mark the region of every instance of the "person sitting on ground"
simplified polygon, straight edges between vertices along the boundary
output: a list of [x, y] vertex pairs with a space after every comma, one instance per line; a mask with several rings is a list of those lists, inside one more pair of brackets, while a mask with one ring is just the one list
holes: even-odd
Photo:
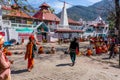
[[8, 49], [7, 45], [5, 48], [4, 46], [3, 53], [7, 56], [11, 56], [12, 54]]
[[101, 46], [96, 46], [96, 54], [101, 54], [100, 47]]
[[90, 56], [93, 54], [93, 53], [91, 49], [89, 47], [87, 50], [87, 54], [85, 55]]
[[55, 47], [52, 47], [50, 51], [51, 54], [55, 54]]
[[117, 44], [115, 44], [114, 51], [114, 56], [112, 57], [114, 57], [118, 54], [119, 50], [119, 48]]
[[44, 53], [43, 48], [41, 45], [38, 50], [38, 54], [43, 54]]
[[105, 43], [103, 43], [102, 48], [102, 52], [104, 53], [108, 52], [108, 49]]
[[96, 51], [94, 46], [92, 50], [92, 55], [96, 55]]

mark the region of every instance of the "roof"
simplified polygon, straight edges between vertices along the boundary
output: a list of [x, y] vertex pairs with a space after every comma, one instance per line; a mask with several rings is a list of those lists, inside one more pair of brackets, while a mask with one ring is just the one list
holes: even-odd
[[10, 10], [10, 12], [4, 16], [18, 17], [27, 18], [31, 18], [34, 19], [32, 18], [36, 19], [35, 18], [27, 14], [19, 9], [13, 9], [10, 7], [6, 6], [2, 6], [2, 9], [5, 10]]
[[[60, 21], [60, 20], [56, 15], [52, 13], [47, 10], [46, 10], [42, 11], [44, 10], [41, 10], [37, 12], [33, 17], [37, 18], [41, 20], [54, 21]], [[46, 11], [47, 12], [43, 12], [45, 11]]]
[[19, 9], [21, 7], [16, 4], [13, 4], [11, 7], [15, 9]]
[[[44, 8], [41, 8], [33, 17], [40, 19], [40, 20], [45, 21], [45, 20], [48, 21], [53, 21], [60, 22], [60, 18], [59, 18], [48, 9], [48, 7]], [[68, 21], [69, 24], [76, 25], [80, 25], [82, 24], [69, 18]], [[50, 7], [48, 4], [44, 3], [39, 7], [44, 6], [49, 6]]]
[[[61, 20], [59, 18], [48, 9], [48, 7], [50, 7], [48, 4], [44, 3], [39, 7], [42, 9], [40, 9], [33, 17], [37, 18], [43, 21], [46, 21], [44, 20], [49, 21], [55, 21], [59, 22]], [[47, 7], [46, 8], [41, 8], [43, 5], [43, 7]]]
[[107, 27], [106, 24], [102, 24], [98, 23], [97, 24], [93, 24], [90, 26], [99, 27]]
[[41, 4], [39, 8], [44, 7], [51, 7], [49, 5], [44, 2], [42, 5]]
[[6, 16], [18, 17], [27, 18], [32, 18], [34, 17], [30, 16], [22, 11], [20, 10], [16, 10], [12, 9], [10, 13], [6, 14]]
[[75, 30], [63, 29], [58, 29], [54, 31], [57, 33], [83, 33], [83, 31], [81, 30]]
[[102, 21], [104, 20], [100, 17], [102, 16], [98, 16], [95, 20], [96, 21]]
[[68, 23], [71, 24], [76, 25], [80, 25], [82, 24], [77, 21], [71, 20], [73, 19], [68, 18]]
[[2, 8], [4, 10], [11, 10], [13, 8], [3, 5]]
[[48, 32], [49, 31], [48, 27], [44, 22], [40, 22], [35, 28], [35, 29], [39, 29], [43, 28], [44, 29], [37, 32]]

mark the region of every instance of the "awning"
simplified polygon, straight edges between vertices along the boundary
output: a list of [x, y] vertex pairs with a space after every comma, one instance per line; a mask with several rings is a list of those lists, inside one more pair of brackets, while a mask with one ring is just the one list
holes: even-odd
[[26, 27], [24, 28], [17, 28], [16, 31], [21, 32], [27, 32], [32, 33], [33, 31], [34, 30]]
[[48, 26], [43, 22], [41, 22], [34, 28], [36, 28], [38, 33], [50, 32], [49, 31]]

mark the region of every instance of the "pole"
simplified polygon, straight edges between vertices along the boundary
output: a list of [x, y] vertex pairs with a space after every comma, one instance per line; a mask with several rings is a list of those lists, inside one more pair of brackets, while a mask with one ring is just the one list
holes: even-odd
[[[115, 6], [116, 16], [115, 20], [116, 18], [115, 25], [115, 26], [118, 30], [118, 37], [120, 41], [120, 7], [119, 2], [120, 0], [115, 0]], [[119, 69], [120, 67], [120, 50], [119, 52]]]
[[[120, 67], [120, 46], [119, 48], [119, 69]], [[120, 29], [118, 32], [118, 40], [120, 40]]]

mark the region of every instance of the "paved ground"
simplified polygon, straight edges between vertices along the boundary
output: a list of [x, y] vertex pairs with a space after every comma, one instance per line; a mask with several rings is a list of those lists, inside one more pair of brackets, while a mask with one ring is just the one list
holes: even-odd
[[[70, 66], [71, 62], [69, 57], [70, 56], [63, 53], [63, 52], [59, 50], [56, 54], [48, 54], [36, 55], [35, 61], [35, 65], [33, 70], [30, 72], [29, 73], [26, 69], [27, 65], [27, 61], [24, 60], [24, 54], [18, 55], [14, 55], [10, 57], [10, 58], [14, 60], [14, 64], [11, 66], [12, 74], [12, 80], [120, 80], [120, 69], [115, 67], [118, 63], [118, 58], [109, 60], [107, 59], [102, 59], [105, 58], [109, 55], [105, 54], [100, 56], [94, 56], [90, 57], [82, 56], [77, 57], [75, 66], [72, 67]], [[61, 46], [63, 47], [58, 46], [58, 47], [63, 48], [64, 45]]]

